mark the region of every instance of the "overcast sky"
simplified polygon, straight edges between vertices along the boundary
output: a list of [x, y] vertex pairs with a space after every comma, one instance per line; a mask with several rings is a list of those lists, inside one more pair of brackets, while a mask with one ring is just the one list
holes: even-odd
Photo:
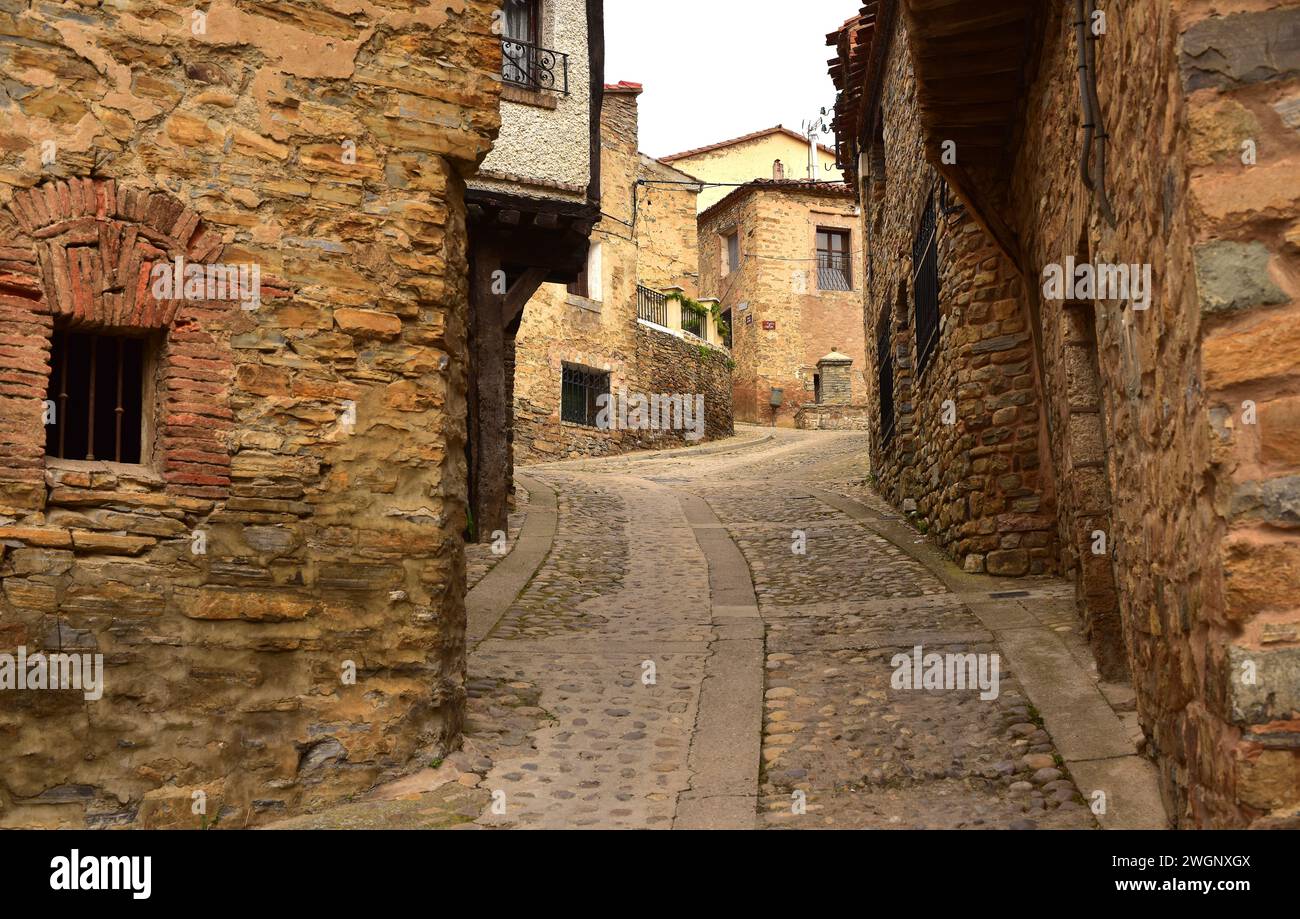
[[641, 149], [655, 158], [782, 124], [799, 132], [801, 122], [834, 105], [834, 89], [825, 64], [834, 51], [825, 44], [825, 37], [861, 8], [859, 0], [797, 0], [793, 3], [755, 0], [605, 0], [606, 82], [630, 81], [646, 85], [639, 100]]

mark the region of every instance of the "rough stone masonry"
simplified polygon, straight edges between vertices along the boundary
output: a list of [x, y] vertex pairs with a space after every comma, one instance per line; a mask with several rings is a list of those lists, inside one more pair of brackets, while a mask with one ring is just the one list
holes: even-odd
[[[838, 33], [841, 136], [860, 152], [864, 225], [875, 243], [868, 254], [867, 335], [877, 341], [873, 465], [885, 495], [924, 520], [937, 542], [969, 570], [1006, 575], [1060, 571], [1073, 576], [1081, 617], [1106, 680], [1133, 679], [1140, 721], [1171, 817], [1186, 827], [1300, 826], [1299, 653], [1297, 501], [1297, 228], [1300, 151], [1300, 4], [1292, 0], [1149, 0], [1107, 5], [1104, 31], [1078, 33], [1070, 4], [1005, 3], [998, 12], [1012, 25], [989, 31], [984, 4], [880, 1]], [[1154, 280], [1143, 296], [1051, 296], [1041, 283], [1053, 265], [1137, 266]], [[929, 353], [918, 332], [927, 297], [917, 296], [921, 229], [934, 206], [938, 330]], [[984, 86], [987, 124], [968, 130], [961, 118], [970, 69], [994, 59], [1022, 67], [1014, 82]], [[1082, 39], [1085, 85], [1095, 82], [1108, 158], [1086, 143], [1079, 94]], [[873, 82], [845, 78], [867, 57]], [[1080, 151], [1085, 151], [1093, 190], [1080, 177]], [[861, 92], [879, 107], [852, 105]]]
[[[0, 0], [0, 382], [0, 650], [96, 652], [105, 658], [105, 695], [96, 703], [66, 691], [8, 692], [0, 712], [0, 825], [248, 825], [360, 790], [456, 742], [464, 704], [463, 604], [467, 297], [463, 181], [488, 151], [498, 127], [499, 43], [491, 33], [492, 3], [476, 0], [390, 5], [360, 0], [344, 15], [329, 3], [212, 4], [204, 14], [134, 0], [76, 10]], [[144, 343], [142, 455], [138, 464], [45, 456], [53, 340], [62, 332], [97, 337], [99, 354], [123, 337]], [[178, 259], [194, 265], [259, 265], [262, 299], [254, 310], [228, 299], [156, 300], [147, 281], [151, 264]]]

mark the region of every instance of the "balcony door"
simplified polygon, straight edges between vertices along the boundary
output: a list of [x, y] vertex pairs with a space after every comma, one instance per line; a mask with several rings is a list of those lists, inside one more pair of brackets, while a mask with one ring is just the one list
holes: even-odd
[[540, 10], [541, 0], [505, 0], [505, 37], [513, 41], [536, 45], [540, 44]]
[[507, 82], [530, 87], [537, 82], [535, 76], [537, 50], [541, 43], [541, 0], [505, 0], [505, 33], [503, 37], [503, 79]]

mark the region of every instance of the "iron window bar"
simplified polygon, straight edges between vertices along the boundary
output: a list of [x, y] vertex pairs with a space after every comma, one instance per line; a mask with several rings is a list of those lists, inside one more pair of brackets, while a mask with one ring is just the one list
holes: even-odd
[[[55, 330], [51, 360], [55, 370], [51, 375], [49, 392], [56, 405], [56, 413], [46, 439], [46, 455], [59, 459], [110, 460], [117, 463], [140, 463], [142, 446], [136, 436], [127, 437], [128, 425], [138, 424], [143, 410], [143, 380], [144, 342], [126, 337]], [[84, 440], [76, 433], [84, 430]]]
[[502, 53], [502, 79], [506, 83], [537, 92], [552, 92], [564, 96], [569, 96], [569, 54], [543, 48], [531, 43], [505, 37], [501, 41]]
[[608, 397], [610, 393], [610, 374], [588, 370], [564, 363], [562, 370], [561, 417], [562, 421], [596, 428], [599, 411], [598, 397], [602, 395]]
[[880, 333], [877, 344], [878, 382], [880, 413], [881, 446], [887, 445], [891, 440], [895, 427], [894, 375], [891, 334], [888, 327]]
[[913, 247], [914, 282], [913, 286], [918, 375], [926, 366], [937, 344], [940, 329], [939, 286], [937, 251], [937, 213], [935, 196], [932, 191], [928, 199]]
[[939, 183], [940, 205], [940, 210], [945, 217], [964, 213], [966, 207], [960, 200], [955, 198], [947, 181], [941, 178]]

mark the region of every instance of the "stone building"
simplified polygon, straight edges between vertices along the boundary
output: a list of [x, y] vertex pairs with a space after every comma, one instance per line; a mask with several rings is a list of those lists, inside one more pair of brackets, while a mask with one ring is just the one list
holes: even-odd
[[[665, 292], [676, 292], [691, 303], [698, 296], [696, 198], [699, 188], [690, 176], [638, 152], [638, 83], [606, 85], [601, 123], [603, 216], [593, 232], [585, 271], [571, 285], [544, 284], [525, 308], [514, 348], [514, 455], [519, 464], [690, 443], [733, 434], [730, 361], [714, 318], [695, 316], [677, 300], [667, 300]], [[635, 411], [634, 399], [662, 395], [690, 398], [689, 403], [673, 403], [668, 425], [646, 429], [631, 415], [624, 424], [624, 408]], [[602, 420], [598, 399], [607, 396], [610, 412]], [[704, 411], [696, 413], [698, 395]]]
[[706, 187], [699, 194], [698, 207], [701, 212], [712, 207], [729, 193], [728, 184], [744, 183], [759, 179], [818, 181], [834, 183], [843, 181], [842, 172], [837, 165], [835, 151], [821, 143], [817, 145], [815, 159], [808, 138], [778, 124], [771, 128], [661, 158], [661, 162], [682, 170], [705, 182], [720, 184]]
[[1075, 579], [1080, 612], [1104, 678], [1133, 677], [1141, 720], [1171, 814], [1181, 826], [1300, 826], [1300, 749], [1293, 726], [1300, 707], [1300, 530], [1296, 512], [1299, 274], [1296, 270], [1300, 144], [1295, 113], [1300, 95], [1300, 4], [1240, 1], [1210, 6], [1182, 0], [1139, 0], [1121, 5], [1004, 3], [877, 0], [833, 34], [839, 156], [862, 201], [867, 250], [865, 321], [876, 382], [871, 466], [886, 497], [923, 519], [935, 540], [970, 570], [1002, 574], [1061, 572]]
[[501, 36], [501, 129], [496, 144], [469, 185], [471, 288], [470, 336], [471, 362], [467, 456], [470, 479], [470, 539], [487, 542], [493, 532], [507, 529], [507, 501], [513, 478], [513, 350], [525, 305], [544, 282], [567, 284], [576, 281], [588, 262], [588, 239], [601, 214], [601, 161], [600, 123], [604, 82], [603, 0], [505, 0], [493, 26]]
[[[502, 52], [498, 3], [462, 0], [395, 7], [361, 2], [344, 17], [329, 4], [214, 6], [206, 14], [127, 2], [64, 13], [59, 6], [8, 5], [0, 15], [0, 341], [0, 825], [249, 825], [339, 799], [456, 748], [464, 711], [466, 408], [470, 385], [466, 182], [491, 148], [501, 122]], [[573, 173], [572, 211], [590, 206], [585, 159]], [[579, 268], [586, 246], [569, 237], [554, 246]], [[581, 234], [562, 212], [551, 227]], [[574, 93], [588, 67], [571, 61]], [[586, 22], [599, 24], [599, 2], [590, 2]]]
[[[754, 181], [735, 189], [699, 215], [700, 289], [721, 303], [722, 315], [730, 329], [735, 371], [734, 398], [737, 421], [793, 427], [802, 416], [807, 427], [854, 427], [864, 417], [867, 388], [863, 372], [866, 362], [861, 316], [862, 282], [861, 232], [851, 189], [847, 185], [786, 179]], [[819, 362], [831, 352], [845, 355], [853, 362], [848, 370], [850, 398], [832, 413], [816, 409], [822, 392]]]

